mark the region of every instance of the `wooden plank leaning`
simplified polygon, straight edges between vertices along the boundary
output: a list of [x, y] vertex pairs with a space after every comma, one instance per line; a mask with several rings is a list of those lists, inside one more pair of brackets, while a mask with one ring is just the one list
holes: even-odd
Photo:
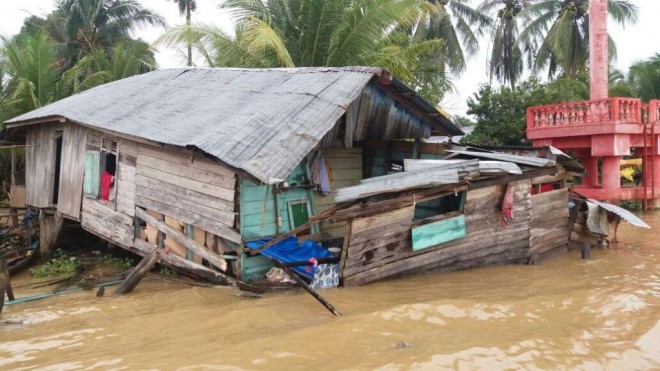
[[160, 252], [154, 247], [154, 251], [150, 254], [144, 257], [117, 289], [115, 290], [115, 294], [119, 295], [129, 293], [135, 288], [144, 277], [153, 267], [160, 259]]
[[148, 224], [152, 225], [165, 234], [169, 238], [179, 243], [209, 262], [209, 263], [223, 271], [226, 269], [227, 265], [226, 261], [188, 237], [181, 232], [171, 227], [165, 223], [151, 216], [144, 210], [140, 208], [136, 208], [136, 216]]
[[335, 307], [326, 300], [312, 288], [293, 271], [288, 267], [282, 263], [275, 259], [271, 259], [275, 265], [284, 270], [293, 280], [310, 294], [335, 316], [340, 316], [341, 314]]

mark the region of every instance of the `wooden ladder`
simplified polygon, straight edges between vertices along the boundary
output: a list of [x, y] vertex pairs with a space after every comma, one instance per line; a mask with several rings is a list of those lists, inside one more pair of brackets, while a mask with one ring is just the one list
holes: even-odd
[[[655, 195], [654, 172], [654, 164], [657, 152], [657, 142], [655, 139], [655, 134], [654, 125], [651, 121], [644, 123], [644, 140], [643, 163], [643, 176], [644, 200], [644, 209], [646, 212], [649, 208], [649, 204], [652, 204], [656, 197]], [[649, 187], [651, 191], [651, 194], [649, 198]]]

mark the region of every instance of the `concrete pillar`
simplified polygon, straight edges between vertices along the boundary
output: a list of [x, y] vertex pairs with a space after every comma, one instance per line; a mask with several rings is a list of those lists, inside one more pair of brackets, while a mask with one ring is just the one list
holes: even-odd
[[595, 187], [599, 185], [598, 170], [598, 161], [596, 157], [588, 156], [582, 159], [583, 165], [587, 172], [587, 175], [582, 178], [583, 185], [591, 187]]
[[[654, 156], [653, 167], [653, 173], [654, 183], [653, 185], [655, 189], [655, 199], [653, 203], [655, 209], [660, 208], [660, 156]], [[649, 182], [649, 186], [651, 185]]]
[[608, 97], [608, 48], [607, 25], [607, 0], [589, 0], [589, 33], [590, 55], [590, 99], [603, 99]]
[[620, 163], [621, 157], [617, 156], [604, 156], [602, 162], [602, 188], [607, 191], [607, 198], [610, 200], [620, 200]]

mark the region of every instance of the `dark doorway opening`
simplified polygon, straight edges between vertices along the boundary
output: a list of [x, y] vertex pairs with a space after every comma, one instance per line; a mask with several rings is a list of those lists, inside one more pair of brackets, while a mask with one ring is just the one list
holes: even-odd
[[63, 138], [62, 131], [55, 131], [55, 169], [53, 189], [53, 204], [57, 205], [58, 201], [60, 180], [61, 166], [62, 148]]

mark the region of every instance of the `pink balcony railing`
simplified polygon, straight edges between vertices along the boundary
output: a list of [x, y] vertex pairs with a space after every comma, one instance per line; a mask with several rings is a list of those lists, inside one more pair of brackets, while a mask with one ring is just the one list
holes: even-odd
[[584, 101], [570, 102], [543, 106], [529, 107], [527, 111], [527, 124], [528, 128], [532, 128], [589, 124], [612, 122], [621, 123], [642, 123], [642, 106], [641, 99], [612, 97], [607, 99]]
[[650, 100], [649, 103], [642, 106], [642, 119], [644, 123], [660, 123], [660, 100]]

